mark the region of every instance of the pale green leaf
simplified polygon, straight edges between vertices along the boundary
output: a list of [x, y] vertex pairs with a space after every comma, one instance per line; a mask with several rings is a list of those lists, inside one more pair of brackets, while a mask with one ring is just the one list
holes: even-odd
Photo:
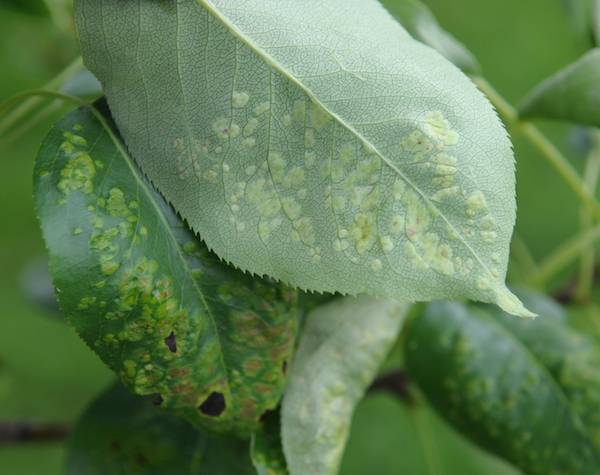
[[293, 351], [298, 314], [296, 293], [270, 281], [247, 276], [225, 265], [203, 245], [176, 215], [138, 170], [106, 118], [86, 108], [71, 112], [51, 131], [41, 147], [35, 170], [35, 196], [44, 236], [50, 255], [50, 265], [62, 310], [85, 341], [120, 378], [129, 389], [140, 395], [154, 395], [164, 408], [199, 425], [220, 431], [236, 431], [246, 435], [256, 429], [263, 413], [276, 407], [283, 392], [287, 362]]
[[437, 20], [428, 7], [421, 0], [381, 0], [383, 4], [401, 23], [408, 32], [416, 39], [432, 47], [468, 74], [479, 74], [480, 66], [471, 52], [455, 38], [441, 27]]
[[507, 135], [489, 102], [461, 72], [432, 49], [416, 41], [374, 0], [258, 0], [180, 0], [174, 2], [103, 0], [78, 0], [77, 16], [85, 64], [101, 80], [115, 119], [131, 152], [158, 189], [219, 256], [238, 267], [260, 275], [265, 274], [304, 289], [355, 294], [364, 293], [410, 301], [464, 297], [496, 303], [514, 314], [528, 313], [504, 285], [509, 246], [515, 218], [513, 153]]
[[282, 434], [283, 448], [291, 475], [305, 475], [309, 474], [332, 475], [337, 473], [350, 428], [350, 424], [355, 407], [372, 381], [399, 333], [408, 306], [391, 300], [379, 300], [367, 296], [355, 298], [349, 297], [335, 301], [316, 310], [309, 315], [303, 331], [282, 405]]
[[98, 397], [82, 415], [69, 439], [66, 468], [66, 475], [255, 475], [248, 453], [248, 442], [240, 439], [219, 437], [202, 432], [180, 419], [165, 413], [153, 405], [151, 399], [137, 397], [129, 393], [120, 385], [115, 385]]
[[585, 125], [600, 127], [600, 66], [600, 47], [588, 52], [578, 60], [550, 77], [537, 86], [533, 91], [528, 94], [520, 108], [520, 113], [523, 118], [539, 117], [567, 121]]

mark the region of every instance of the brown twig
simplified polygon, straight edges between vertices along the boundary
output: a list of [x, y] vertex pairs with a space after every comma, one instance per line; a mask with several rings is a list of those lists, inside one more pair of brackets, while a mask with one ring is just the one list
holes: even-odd
[[390, 393], [396, 396], [404, 402], [408, 404], [414, 404], [414, 399], [409, 389], [410, 383], [408, 376], [403, 370], [396, 370], [378, 377], [369, 388], [369, 393], [379, 392], [381, 391]]
[[64, 440], [69, 433], [71, 429], [69, 425], [61, 423], [33, 423], [18, 421], [13, 422], [0, 422], [0, 445], [25, 443], [34, 442], [48, 442]]

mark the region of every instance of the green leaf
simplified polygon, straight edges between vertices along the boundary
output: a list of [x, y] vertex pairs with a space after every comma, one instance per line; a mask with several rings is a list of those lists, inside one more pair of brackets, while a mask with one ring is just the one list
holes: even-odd
[[600, 392], [600, 348], [593, 338], [567, 326], [567, 314], [563, 311], [553, 317], [543, 309], [551, 305], [544, 302], [550, 300], [545, 297], [533, 294], [519, 294], [526, 304], [544, 318], [533, 321], [517, 320], [492, 308], [488, 309], [498, 321], [525, 345], [528, 349], [547, 369], [566, 395], [574, 412], [579, 416], [598, 454], [600, 454]]
[[587, 41], [591, 38], [591, 33], [593, 30], [593, 19], [596, 6], [597, 0], [560, 0], [564, 8], [575, 32], [579, 37]]
[[50, 257], [50, 266], [62, 309], [84, 340], [121, 379], [128, 388], [141, 395], [154, 394], [166, 409], [183, 416], [195, 424], [221, 431], [231, 430], [247, 433], [256, 428], [261, 415], [278, 404], [285, 382], [285, 367], [292, 354], [297, 324], [296, 292], [262, 279], [253, 279], [222, 264], [186, 227], [137, 169], [106, 119], [88, 109], [81, 109], [70, 114], [52, 130], [42, 145], [35, 169], [36, 203]]
[[463, 44], [441, 27], [429, 8], [419, 0], [382, 0], [383, 5], [387, 8], [389, 12], [397, 18], [408, 32], [417, 40], [430, 46], [468, 74], [480, 74], [480, 66], [471, 52], [467, 50]]
[[0, 10], [4, 8], [14, 9], [14, 10], [29, 14], [38, 15], [47, 15], [48, 12], [43, 0], [3, 0]]
[[133, 396], [120, 385], [115, 385], [95, 400], [79, 420], [69, 441], [66, 470], [67, 475], [239, 475], [255, 475], [248, 453], [248, 441], [210, 435], [199, 431], [184, 421], [166, 413], [155, 407], [150, 399]]
[[411, 405], [403, 403], [393, 396], [382, 394], [367, 395], [358, 407], [353, 418], [351, 434], [344, 458], [341, 471], [341, 475], [363, 475], [368, 474], [387, 475], [523, 475], [503, 461], [481, 450], [455, 431], [439, 417], [435, 413], [427, 403], [420, 398]]
[[254, 433], [251, 440], [251, 458], [258, 475], [288, 475], [281, 439], [280, 411], [269, 411], [262, 420], [263, 424], [260, 430]]
[[491, 309], [475, 308], [456, 303], [439, 302], [430, 305], [424, 314], [409, 324], [405, 348], [409, 372], [441, 415], [482, 447], [508, 460], [530, 475], [558, 474], [571, 475], [600, 473], [600, 459], [597, 417], [599, 380], [597, 375], [600, 362], [597, 352], [592, 356], [588, 342], [568, 328], [560, 318], [542, 316], [535, 320], [514, 322], [515, 319]]
[[333, 302], [314, 311], [308, 316], [290, 374], [290, 378], [282, 404], [282, 434], [283, 448], [291, 475], [319, 474], [326, 475], [337, 473], [349, 432], [352, 415], [355, 407], [372, 381], [399, 333], [408, 306], [391, 300], [379, 300], [365, 296], [356, 298], [349, 297]]
[[59, 91], [64, 94], [81, 98], [95, 100], [102, 96], [102, 89], [101, 85], [91, 72], [86, 69], [83, 69], [67, 79], [67, 80], [61, 87]]
[[548, 78], [527, 95], [520, 108], [520, 113], [523, 118], [539, 117], [567, 121], [590, 126], [600, 127], [600, 89], [598, 85], [600, 81], [600, 47], [588, 52], [577, 61]]
[[355, 294], [364, 293], [410, 301], [462, 297], [497, 303], [508, 311], [525, 316], [527, 312], [504, 285], [510, 239], [515, 219], [513, 156], [508, 138], [490, 104], [463, 74], [432, 49], [414, 41], [376, 0], [309, 0], [299, 9], [297, 0], [185, 0], [167, 3], [148, 0], [124, 3], [119, 0], [77, 0], [77, 19], [85, 63], [103, 84], [112, 112], [133, 156], [167, 199], [221, 258], [257, 275], [265, 274], [304, 289]]
[[593, 28], [597, 45], [600, 45], [600, 0], [595, 0], [594, 2], [593, 13]]

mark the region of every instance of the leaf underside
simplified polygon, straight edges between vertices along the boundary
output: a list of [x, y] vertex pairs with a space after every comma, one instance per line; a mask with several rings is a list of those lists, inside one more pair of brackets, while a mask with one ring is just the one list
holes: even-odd
[[107, 119], [87, 108], [70, 113], [50, 133], [42, 145], [35, 169], [35, 190], [37, 207], [50, 257], [50, 265], [61, 306], [70, 322], [93, 350], [117, 373], [128, 388], [141, 395], [152, 394], [163, 408], [185, 417], [193, 423], [220, 431], [235, 431], [245, 434], [256, 428], [262, 413], [277, 406], [283, 390], [287, 362], [292, 355], [297, 324], [297, 293], [266, 280], [252, 278], [221, 263], [183, 223], [143, 177], [127, 154]]
[[348, 297], [328, 304], [314, 311], [308, 316], [290, 374], [290, 378], [282, 404], [282, 436], [283, 448], [291, 475], [303, 475], [308, 474], [331, 475], [337, 474], [349, 432], [354, 409], [371, 383], [400, 331], [408, 306], [391, 300], [379, 300], [367, 296], [356, 298]]
[[478, 444], [518, 466], [526, 473], [534, 475], [560, 474], [583, 475], [600, 473], [600, 442], [597, 410], [600, 399], [600, 355], [593, 343], [566, 326], [564, 315], [548, 316], [541, 297], [534, 299], [524, 297], [524, 302], [541, 316], [535, 320], [517, 320], [490, 308], [478, 308], [455, 303], [434, 303], [409, 326], [405, 346], [407, 366], [409, 372], [441, 415]]
[[86, 65], [101, 80], [111, 109], [129, 150], [151, 180], [215, 253], [235, 266], [258, 275], [267, 275], [300, 288], [356, 295], [366, 293], [409, 301], [464, 297], [496, 303], [513, 314], [529, 314], [504, 285], [510, 239], [515, 219], [513, 155], [508, 138], [491, 106], [462, 73], [432, 49], [413, 40], [376, 0], [304, 0], [185, 0], [125, 2], [118, 0], [77, 0], [77, 21]]

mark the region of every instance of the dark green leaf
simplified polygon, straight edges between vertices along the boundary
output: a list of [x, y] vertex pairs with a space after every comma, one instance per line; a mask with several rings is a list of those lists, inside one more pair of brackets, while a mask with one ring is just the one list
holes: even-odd
[[[519, 322], [511, 321], [507, 316], [456, 303], [437, 302], [429, 306], [424, 315], [416, 318], [410, 325], [406, 342], [406, 355], [409, 372], [441, 414], [478, 444], [515, 464], [529, 474], [593, 475], [600, 472], [596, 416], [591, 413], [599, 408], [595, 387], [600, 387], [587, 355], [572, 362], [570, 350], [583, 343], [581, 337], [575, 337], [567, 327], [551, 318]], [[587, 385], [590, 394], [581, 391]], [[600, 360], [591, 358], [598, 365]]]
[[590, 51], [577, 61], [545, 80], [532, 91], [525, 99], [520, 108], [520, 115], [525, 118], [537, 117], [567, 121], [590, 126], [600, 127], [600, 66], [600, 47]]
[[8, 8], [25, 13], [37, 15], [47, 15], [48, 13], [44, 0], [3, 0], [1, 6], [0, 4], [0, 9], [4, 8]]
[[384, 5], [401, 23], [408, 32], [416, 39], [432, 47], [468, 74], [479, 74], [480, 66], [473, 54], [469, 51], [455, 38], [442, 28], [428, 7], [421, 0], [381, 0]]
[[187, 228], [139, 172], [106, 120], [93, 115], [90, 109], [81, 109], [70, 114], [52, 130], [42, 145], [35, 171], [35, 190], [37, 207], [50, 257], [50, 266], [62, 309], [82, 337], [119, 376], [128, 388], [141, 395], [154, 394], [162, 399], [163, 406], [195, 423], [221, 431], [232, 430], [247, 433], [257, 427], [260, 416], [277, 405], [285, 382], [285, 366], [292, 353], [297, 323], [297, 293], [265, 280], [251, 278], [222, 264]]
[[262, 419], [263, 425], [260, 430], [253, 434], [251, 442], [251, 458], [258, 475], [288, 475], [285, 458], [283, 452], [281, 438], [280, 411], [269, 411]]
[[255, 475], [248, 453], [248, 442], [238, 439], [210, 435], [198, 430], [184, 421], [162, 411], [154, 405], [151, 398], [140, 398], [129, 393], [120, 385], [115, 385], [100, 396], [83, 414], [69, 440], [66, 473], [72, 475]]

